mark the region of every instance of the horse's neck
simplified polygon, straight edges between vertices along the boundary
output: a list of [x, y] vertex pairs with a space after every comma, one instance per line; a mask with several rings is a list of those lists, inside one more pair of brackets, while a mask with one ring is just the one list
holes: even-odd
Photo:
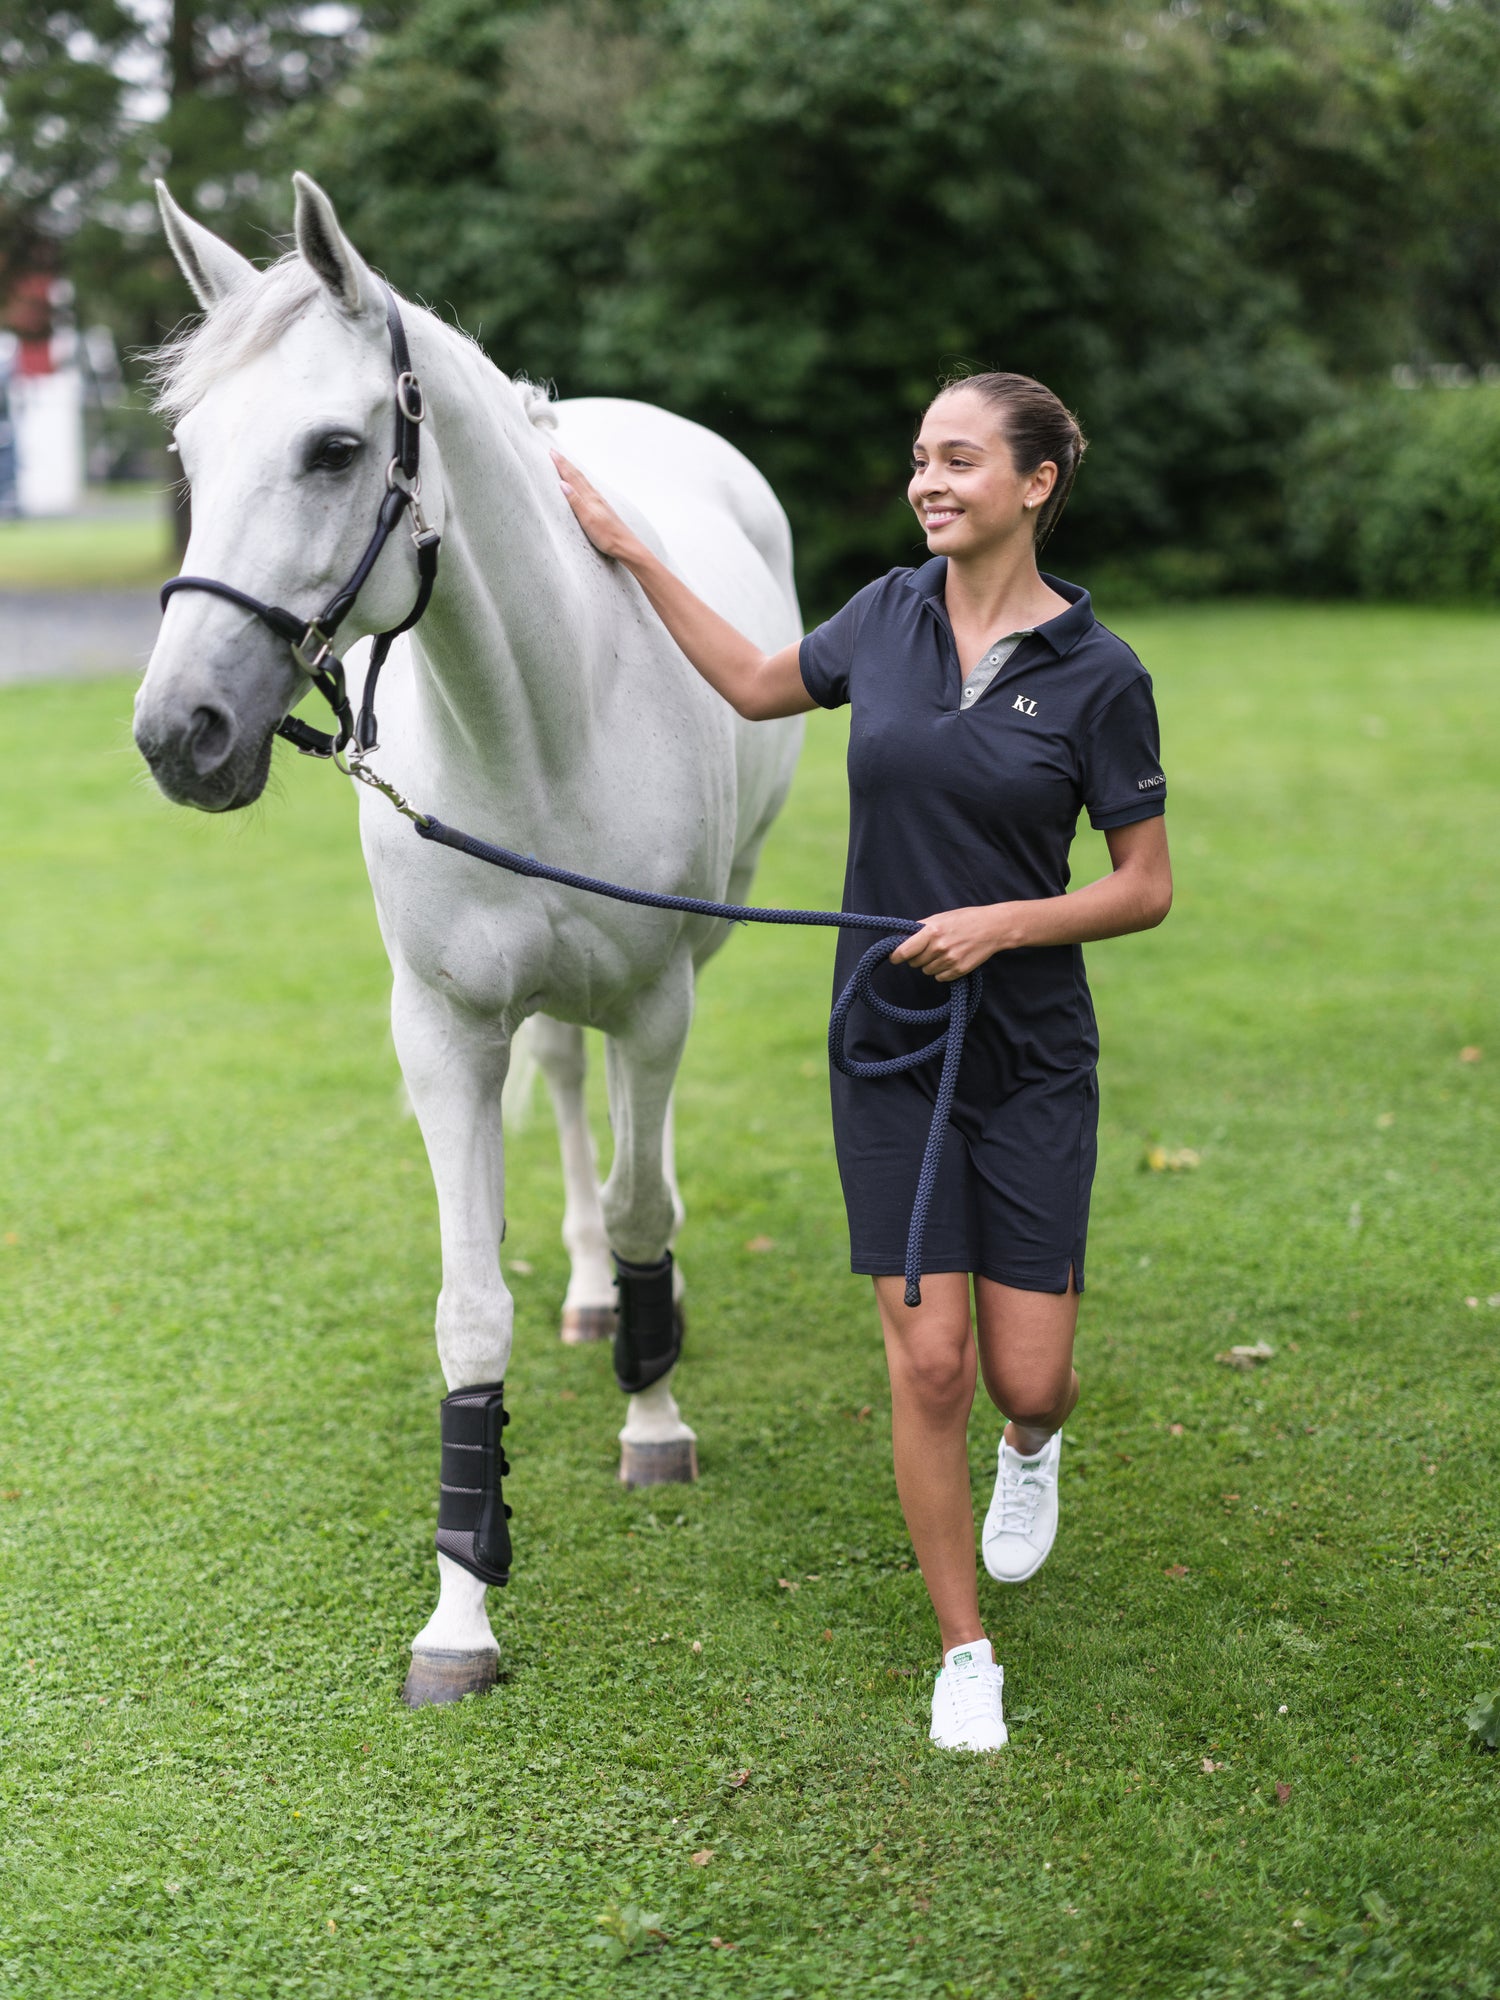
[[522, 768], [557, 774], [574, 756], [590, 730], [592, 658], [582, 568], [588, 560], [543, 445], [512, 389], [475, 348], [429, 319], [412, 328], [414, 356], [430, 414], [427, 426], [442, 455], [443, 533], [438, 583], [429, 612], [413, 635], [418, 663], [417, 697], [425, 729], [440, 757], [463, 761], [500, 780]]

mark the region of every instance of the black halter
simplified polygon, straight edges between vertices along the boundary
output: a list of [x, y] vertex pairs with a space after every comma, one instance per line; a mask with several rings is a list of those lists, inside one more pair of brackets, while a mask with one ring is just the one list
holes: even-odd
[[[379, 675], [394, 638], [416, 624], [428, 606], [436, 575], [441, 535], [427, 524], [420, 507], [420, 427], [426, 415], [422, 389], [411, 367], [406, 335], [395, 297], [382, 280], [395, 384], [395, 449], [386, 471], [386, 491], [373, 533], [346, 585], [309, 621], [216, 579], [181, 574], [165, 583], [160, 594], [163, 610], [173, 593], [190, 589], [216, 594], [255, 614], [288, 642], [297, 661], [332, 709], [338, 725], [336, 733], [325, 733], [289, 715], [279, 723], [275, 732], [305, 754], [327, 759], [343, 751], [351, 740], [362, 753], [378, 748], [374, 699]], [[389, 537], [408, 507], [412, 509], [412, 538], [418, 557], [419, 588], [414, 606], [403, 622], [375, 636], [357, 723], [352, 715], [342, 662], [333, 651], [333, 639], [371, 573]]]

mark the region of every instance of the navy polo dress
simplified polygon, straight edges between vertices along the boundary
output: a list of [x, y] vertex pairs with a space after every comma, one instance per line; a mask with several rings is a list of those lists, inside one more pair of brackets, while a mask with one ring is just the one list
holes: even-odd
[[[879, 578], [801, 642], [800, 670], [810, 696], [823, 707], [852, 706], [848, 761], [851, 820], [843, 909], [924, 918], [950, 908], [1061, 895], [1069, 882], [1068, 853], [1081, 809], [1096, 829], [1117, 828], [1164, 811], [1166, 790], [1150, 679], [1133, 652], [1095, 619], [1087, 592], [1049, 575], [1045, 580], [1069, 608], [1014, 643], [999, 642], [964, 685], [944, 599], [946, 557]], [[983, 966], [983, 1000], [969, 1030], [926, 1234], [923, 1272], [964, 1271], [1029, 1291], [1065, 1292], [1071, 1270], [1081, 1291], [1097, 1128], [1097, 1030], [1080, 946], [1066, 945], [1000, 952]], [[880, 1080], [830, 1075], [836, 1148], [848, 1213], [853, 1271], [898, 1275], [940, 1069], [938, 1060]], [[868, 1061], [904, 1052], [901, 1027], [855, 1006], [848, 1053]], [[877, 990], [904, 1006], [930, 1006], [941, 997], [930, 977], [905, 966], [877, 972]], [[839, 933], [834, 992], [842, 987], [869, 940], [865, 933]]]

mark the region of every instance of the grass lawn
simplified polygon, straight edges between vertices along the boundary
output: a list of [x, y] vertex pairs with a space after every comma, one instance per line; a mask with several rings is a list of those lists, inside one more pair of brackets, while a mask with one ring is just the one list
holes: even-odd
[[91, 514], [74, 518], [0, 520], [0, 590], [51, 590], [116, 588], [158, 585], [176, 566], [164, 500], [150, 511], [121, 510], [118, 516]]
[[[430, 1611], [436, 1466], [435, 1209], [415, 1127], [400, 1115], [382, 958], [342, 785], [290, 756], [265, 807], [228, 824], [167, 809], [137, 770], [124, 681], [0, 690], [8, 758], [0, 1022], [0, 1995], [19, 1996], [847, 1996], [1476, 1996], [1500, 1994], [1500, 1762], [1468, 1739], [1465, 1708], [1500, 1679], [1496, 926], [1498, 617], [1464, 613], [1213, 607], [1122, 619], [1156, 676], [1166, 735], [1179, 903], [1162, 931], [1090, 952], [1104, 1046], [1101, 1156], [1058, 1549], [1033, 1585], [984, 1600], [1007, 1669], [1011, 1748], [994, 1760], [944, 1757], [925, 1742], [934, 1632], [893, 1493], [882, 1360], [866, 1284], [849, 1277], [822, 1078], [829, 935], [742, 933], [706, 975], [679, 1116], [691, 1325], [679, 1393], [700, 1436], [701, 1484], [627, 1495], [613, 1484], [620, 1406], [605, 1351], [561, 1348], [560, 1170], [542, 1107], [513, 1147], [507, 1254], [519, 1312], [510, 1388], [517, 1575], [495, 1608], [506, 1680], [490, 1698], [411, 1715], [397, 1704], [407, 1641]], [[763, 901], [828, 903], [842, 871], [841, 726], [820, 717], [757, 887]], [[1215, 1363], [1230, 1343], [1265, 1340], [1276, 1355], [1251, 1376]], [[985, 1493], [997, 1427], [986, 1410], [972, 1426], [976, 1491]], [[1196, 1171], [1148, 1172], [1151, 1145], [1197, 1150]], [[1105, 865], [1088, 835], [1077, 878]]]

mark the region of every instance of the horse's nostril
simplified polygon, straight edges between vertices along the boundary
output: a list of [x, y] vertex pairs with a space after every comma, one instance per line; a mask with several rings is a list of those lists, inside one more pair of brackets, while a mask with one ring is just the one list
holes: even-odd
[[194, 710], [189, 727], [187, 745], [194, 769], [200, 777], [209, 775], [223, 764], [232, 749], [234, 729], [233, 719], [228, 710], [216, 705], [203, 704]]

